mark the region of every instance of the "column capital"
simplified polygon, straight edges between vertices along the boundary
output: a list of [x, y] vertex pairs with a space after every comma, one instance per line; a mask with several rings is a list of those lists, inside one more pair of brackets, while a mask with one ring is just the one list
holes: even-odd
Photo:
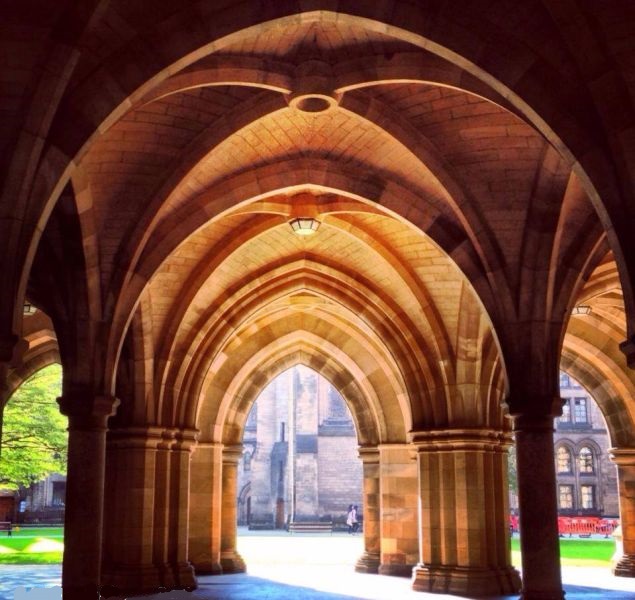
[[619, 466], [635, 466], [635, 447], [629, 447], [627, 448], [610, 448], [608, 451], [611, 462]]
[[147, 426], [145, 427], [131, 427], [112, 429], [108, 431], [107, 438], [107, 443], [109, 447], [122, 448], [137, 448], [156, 449], [163, 439], [164, 428], [156, 426]]
[[358, 449], [359, 457], [364, 464], [372, 464], [379, 463], [380, 459], [380, 454], [379, 450], [377, 446], [360, 446]]
[[14, 334], [10, 334], [8, 335], [0, 336], [0, 362], [5, 362], [10, 366], [15, 366], [19, 364], [26, 350], [28, 350], [29, 344], [24, 338]]
[[111, 396], [88, 394], [77, 392], [65, 394], [57, 399], [61, 412], [69, 418], [69, 430], [78, 429], [105, 429], [109, 417], [115, 414], [116, 409], [120, 403], [119, 399]]
[[512, 415], [513, 429], [514, 432], [553, 432], [555, 428], [554, 422], [555, 416], [551, 414], [539, 414], [529, 413], [527, 414], [518, 414]]
[[243, 444], [237, 444], [233, 445], [224, 446], [222, 452], [222, 460], [223, 464], [237, 464], [242, 457], [243, 453]]
[[619, 347], [623, 354], [625, 355], [628, 367], [634, 369], [635, 369], [635, 335], [632, 335], [620, 344]]
[[17, 344], [19, 337], [14, 334], [0, 336], [0, 362], [10, 362], [12, 359], [15, 346]]
[[178, 451], [191, 452], [193, 451], [197, 444], [199, 430], [195, 429], [177, 429], [174, 433], [174, 449]]
[[512, 443], [511, 433], [500, 430], [483, 428], [481, 429], [451, 429], [435, 430], [413, 431], [408, 434], [410, 442], [416, 449], [418, 453], [432, 452], [473, 451], [500, 451], [509, 447]]
[[528, 392], [521, 395], [516, 395], [512, 394], [504, 400], [504, 404], [507, 408], [510, 417], [514, 419], [521, 417], [528, 419], [538, 419], [544, 417], [554, 418], [562, 415], [562, 408], [565, 400], [559, 394], [541, 393], [532, 394]]

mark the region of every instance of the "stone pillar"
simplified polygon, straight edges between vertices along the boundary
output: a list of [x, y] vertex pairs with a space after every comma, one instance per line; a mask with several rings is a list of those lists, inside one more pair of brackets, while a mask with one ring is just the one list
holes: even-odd
[[561, 600], [564, 596], [561, 579], [559, 552], [559, 539], [557, 519], [557, 505], [553, 431], [553, 415], [515, 414], [513, 419], [516, 444], [519, 510], [520, 539], [522, 558], [522, 599], [527, 600]]
[[517, 593], [521, 587], [519, 574], [511, 565], [511, 557], [508, 524], [507, 450], [511, 437], [500, 431], [475, 429], [471, 430], [442, 430], [418, 432], [412, 435], [413, 444], [417, 448], [419, 485], [420, 562], [413, 572], [413, 589], [419, 591], [467, 596], [503, 595]]
[[221, 520], [221, 553], [220, 558], [223, 574], [245, 572], [246, 568], [243, 560], [236, 549], [237, 531], [237, 512], [236, 508], [237, 498], [237, 465], [242, 456], [242, 445], [224, 447], [222, 455], [222, 497]]
[[173, 571], [170, 566], [169, 549], [170, 527], [169, 517], [170, 511], [170, 493], [172, 482], [170, 465], [171, 449], [174, 443], [174, 429], [164, 429], [160, 440], [157, 445], [155, 468], [155, 479], [153, 553], [153, 561], [161, 573], [161, 581], [164, 589], [173, 589], [176, 584]]
[[355, 571], [365, 573], [378, 573], [380, 561], [380, 486], [379, 463], [379, 452], [377, 448], [360, 448], [359, 454], [363, 464], [363, 508], [364, 520], [363, 524], [364, 544], [364, 552], [355, 565]]
[[188, 558], [190, 483], [190, 471], [191, 455], [196, 443], [197, 431], [188, 429], [175, 431], [175, 442], [172, 448], [170, 465], [171, 469], [170, 504], [169, 521], [170, 525], [169, 532], [169, 562], [174, 573], [175, 585], [178, 589], [194, 590], [197, 586], [193, 567]]
[[278, 439], [276, 407], [274, 400], [277, 382], [275, 381], [264, 389], [258, 399], [257, 420], [257, 429], [258, 443], [251, 467], [251, 514], [250, 529], [274, 529], [274, 506], [272, 502], [271, 461], [273, 447]]
[[3, 428], [4, 412], [5, 406], [7, 405], [9, 396], [8, 387], [8, 363], [4, 362], [0, 362], [0, 459], [2, 455]]
[[63, 600], [83, 600], [97, 597], [101, 583], [102, 534], [104, 499], [105, 451], [107, 422], [119, 403], [114, 397], [77, 394], [61, 396], [58, 400], [61, 412], [69, 418], [69, 428], [64, 541], [65, 545], [62, 573]]
[[222, 444], [211, 442], [199, 442], [192, 456], [191, 477], [189, 556], [197, 575], [222, 573], [220, 557], [222, 481], [221, 477], [222, 467]]
[[413, 567], [417, 564], [419, 552], [418, 543], [418, 498], [417, 467], [410, 444], [383, 444], [379, 446], [380, 458], [380, 525], [381, 537], [379, 573], [384, 575], [411, 576]]
[[104, 547], [102, 583], [110, 592], [122, 595], [159, 592], [163, 586], [161, 568], [154, 564], [153, 543], [155, 520], [155, 500], [156, 456], [158, 446], [161, 442], [163, 429], [155, 427], [138, 427], [112, 430], [108, 432], [106, 451], [106, 489], [107, 507], [104, 520]]
[[294, 382], [295, 418], [295, 464], [290, 464], [290, 468], [294, 468], [294, 477], [295, 509], [294, 520], [298, 522], [305, 521], [317, 521], [319, 517], [318, 476], [318, 414], [317, 391], [317, 374], [306, 368], [299, 368], [295, 371]]
[[614, 575], [625, 577], [635, 577], [635, 448], [614, 448], [609, 450], [611, 460], [617, 465], [618, 473], [619, 500], [620, 510], [620, 519], [622, 534], [622, 542], [623, 554], [618, 559], [613, 568]]

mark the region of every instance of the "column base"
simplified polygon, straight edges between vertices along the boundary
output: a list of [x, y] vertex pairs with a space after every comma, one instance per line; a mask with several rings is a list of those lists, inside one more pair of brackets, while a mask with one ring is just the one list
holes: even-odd
[[393, 576], [402, 577], [411, 577], [413, 569], [416, 565], [401, 563], [384, 563], [379, 565], [377, 573], [381, 575]]
[[635, 577], [635, 555], [626, 554], [620, 557], [620, 558], [614, 566], [612, 571], [615, 576], [626, 577]]
[[518, 593], [521, 589], [521, 581], [519, 573], [511, 567], [497, 569], [469, 567], [447, 566], [431, 566], [418, 564], [412, 572], [412, 588], [417, 591], [458, 595], [479, 596], [485, 596], [508, 595]]
[[199, 562], [193, 562], [194, 572], [195, 570], [195, 575], [219, 575], [223, 573], [223, 570], [220, 562], [206, 562], [203, 561]]
[[66, 585], [62, 587], [62, 596], [63, 600], [83, 600], [97, 598], [100, 596], [96, 586], [78, 586]]
[[106, 598], [113, 596], [118, 596], [157, 593], [167, 590], [163, 583], [162, 570], [153, 565], [137, 565], [139, 566], [109, 564], [104, 570], [102, 574], [102, 580], [103, 584], [100, 591], [101, 595]]
[[228, 552], [221, 552], [220, 562], [223, 574], [238, 573], [246, 572], [246, 566], [241, 556], [235, 551], [230, 551]]
[[565, 597], [565, 592], [561, 590], [556, 590], [552, 592], [546, 591], [522, 591], [521, 595], [519, 600], [563, 600]]
[[198, 587], [193, 566], [188, 562], [178, 562], [173, 568], [174, 576], [177, 584], [173, 587], [177, 589], [183, 589], [187, 591], [193, 591]]
[[380, 561], [380, 552], [373, 552], [365, 551], [355, 564], [355, 572], [377, 574], [379, 569]]

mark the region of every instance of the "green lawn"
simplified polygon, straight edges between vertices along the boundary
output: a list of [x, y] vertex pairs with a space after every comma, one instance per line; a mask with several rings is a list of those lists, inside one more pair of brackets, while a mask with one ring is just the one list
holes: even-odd
[[11, 538], [4, 532], [0, 532], [0, 564], [53, 564], [61, 562], [63, 549], [63, 528], [20, 528], [19, 532], [14, 530]]
[[[615, 551], [615, 542], [611, 539], [603, 539], [599, 540], [568, 538], [561, 538], [560, 542], [561, 564], [565, 566], [600, 566], [609, 567], [611, 558]], [[512, 561], [514, 565], [520, 566], [520, 546], [518, 537], [512, 540]]]
[[[63, 528], [21, 528], [20, 531], [14, 531], [12, 537], [8, 537], [5, 532], [0, 532], [0, 564], [51, 564], [60, 563], [62, 559], [63, 543]], [[611, 539], [594, 540], [570, 538], [561, 538], [560, 543], [562, 565], [571, 566], [609, 566], [611, 558], [615, 550], [615, 542]], [[512, 561], [514, 565], [520, 566], [520, 552], [519, 539], [515, 537], [512, 541]]]

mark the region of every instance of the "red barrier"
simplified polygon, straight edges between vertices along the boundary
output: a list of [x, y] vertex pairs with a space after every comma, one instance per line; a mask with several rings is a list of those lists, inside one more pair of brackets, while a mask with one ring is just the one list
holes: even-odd
[[604, 534], [606, 538], [612, 533], [619, 523], [618, 519], [601, 519], [598, 517], [558, 517], [558, 523], [559, 533], [561, 536], [567, 534], [571, 537], [576, 534], [580, 537], [589, 537], [593, 534]]
[[[593, 534], [603, 534], [607, 539], [619, 524], [619, 519], [607, 519], [596, 517], [564, 517], [562, 516], [558, 518], [558, 530], [561, 537], [567, 534], [570, 538], [574, 535], [581, 537], [589, 537]], [[515, 515], [509, 515], [509, 528], [511, 533], [515, 533], [519, 532], [519, 517]]]

